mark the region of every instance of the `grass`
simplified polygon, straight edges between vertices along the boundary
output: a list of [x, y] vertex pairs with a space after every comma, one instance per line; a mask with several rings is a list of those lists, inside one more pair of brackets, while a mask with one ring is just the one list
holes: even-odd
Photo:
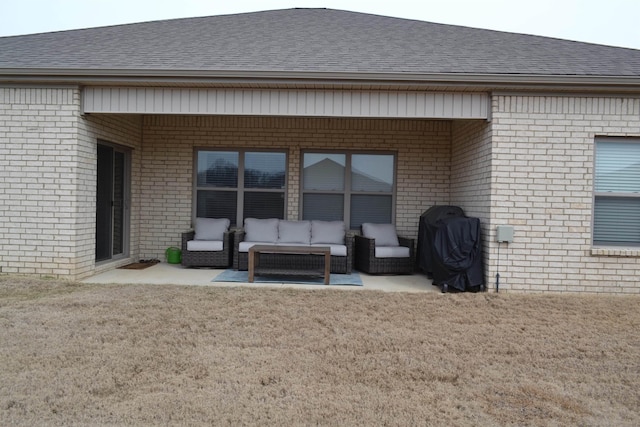
[[333, 289], [311, 290], [128, 285], [87, 285], [63, 281], [30, 279], [0, 275], [0, 425], [354, 425], [545, 426], [549, 425], [640, 426], [640, 312], [639, 297], [548, 295], [347, 292]]

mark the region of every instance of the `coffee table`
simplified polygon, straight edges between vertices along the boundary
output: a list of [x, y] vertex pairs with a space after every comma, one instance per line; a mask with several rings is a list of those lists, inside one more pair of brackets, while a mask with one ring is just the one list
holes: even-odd
[[261, 274], [270, 275], [309, 276], [318, 276], [319, 271], [297, 267], [293, 265], [289, 268], [273, 268], [266, 265], [260, 266], [260, 254], [264, 253], [288, 255], [308, 254], [309, 255], [322, 255], [324, 260], [324, 268], [322, 272], [324, 279], [324, 284], [329, 286], [330, 280], [330, 274], [331, 258], [330, 247], [326, 246], [297, 246], [275, 245], [255, 245], [249, 248], [248, 255], [248, 282], [253, 284], [256, 271]]

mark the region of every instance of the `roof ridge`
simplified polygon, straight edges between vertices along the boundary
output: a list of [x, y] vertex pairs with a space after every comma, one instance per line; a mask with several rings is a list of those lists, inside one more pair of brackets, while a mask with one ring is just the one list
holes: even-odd
[[498, 30], [457, 24], [452, 24], [432, 21], [428, 21], [412, 18], [405, 18], [369, 12], [362, 12], [353, 10], [322, 7], [293, 7], [291, 8], [271, 9], [221, 14], [222, 15], [211, 15], [180, 17], [176, 18], [156, 19], [151, 20], [116, 24], [102, 25], [94, 27], [77, 28], [7, 36], [0, 36], [0, 39], [58, 34], [63, 33], [121, 28], [133, 26], [158, 24], [175, 22], [180, 21], [188, 21], [230, 17], [248, 16], [260, 14], [284, 12], [300, 10], [303, 11], [323, 11], [347, 13], [351, 14], [389, 19], [407, 22], [413, 22], [449, 28], [454, 29], [458, 28], [491, 33], [494, 34], [507, 34], [541, 39], [575, 43], [636, 51], [640, 50], [628, 47], [608, 45], [600, 43], [580, 41], [565, 38], [502, 30]]

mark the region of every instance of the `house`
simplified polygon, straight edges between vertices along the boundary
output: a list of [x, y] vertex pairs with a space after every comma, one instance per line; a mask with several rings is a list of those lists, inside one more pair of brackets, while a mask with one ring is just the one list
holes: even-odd
[[[419, 216], [432, 205], [455, 204], [481, 221], [488, 288], [500, 273], [500, 290], [640, 294], [640, 51], [541, 37], [484, 30], [329, 9], [291, 9], [155, 22], [0, 38], [0, 273], [31, 274], [79, 279], [143, 258], [162, 258], [166, 247], [175, 246], [196, 215], [227, 216], [236, 224], [251, 216], [342, 218], [354, 229], [366, 219], [394, 223], [401, 234], [416, 237]], [[496, 227], [513, 226], [513, 242], [497, 243]], [[345, 171], [340, 177], [321, 167], [337, 168]]]

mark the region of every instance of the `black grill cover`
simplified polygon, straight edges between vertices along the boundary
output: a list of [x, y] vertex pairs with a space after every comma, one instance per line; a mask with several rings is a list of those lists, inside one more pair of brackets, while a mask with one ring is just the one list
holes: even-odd
[[465, 217], [461, 208], [450, 206], [436, 206], [425, 212], [421, 217], [418, 242], [419, 252], [418, 266], [432, 278], [434, 284], [453, 288], [463, 291], [484, 285], [484, 276], [481, 251], [480, 222], [478, 218]]
[[464, 217], [464, 213], [462, 209], [456, 206], [443, 205], [441, 206], [433, 206], [423, 213], [420, 218], [416, 257], [419, 269], [431, 277], [433, 271], [432, 250], [436, 232], [442, 220], [454, 217]]

